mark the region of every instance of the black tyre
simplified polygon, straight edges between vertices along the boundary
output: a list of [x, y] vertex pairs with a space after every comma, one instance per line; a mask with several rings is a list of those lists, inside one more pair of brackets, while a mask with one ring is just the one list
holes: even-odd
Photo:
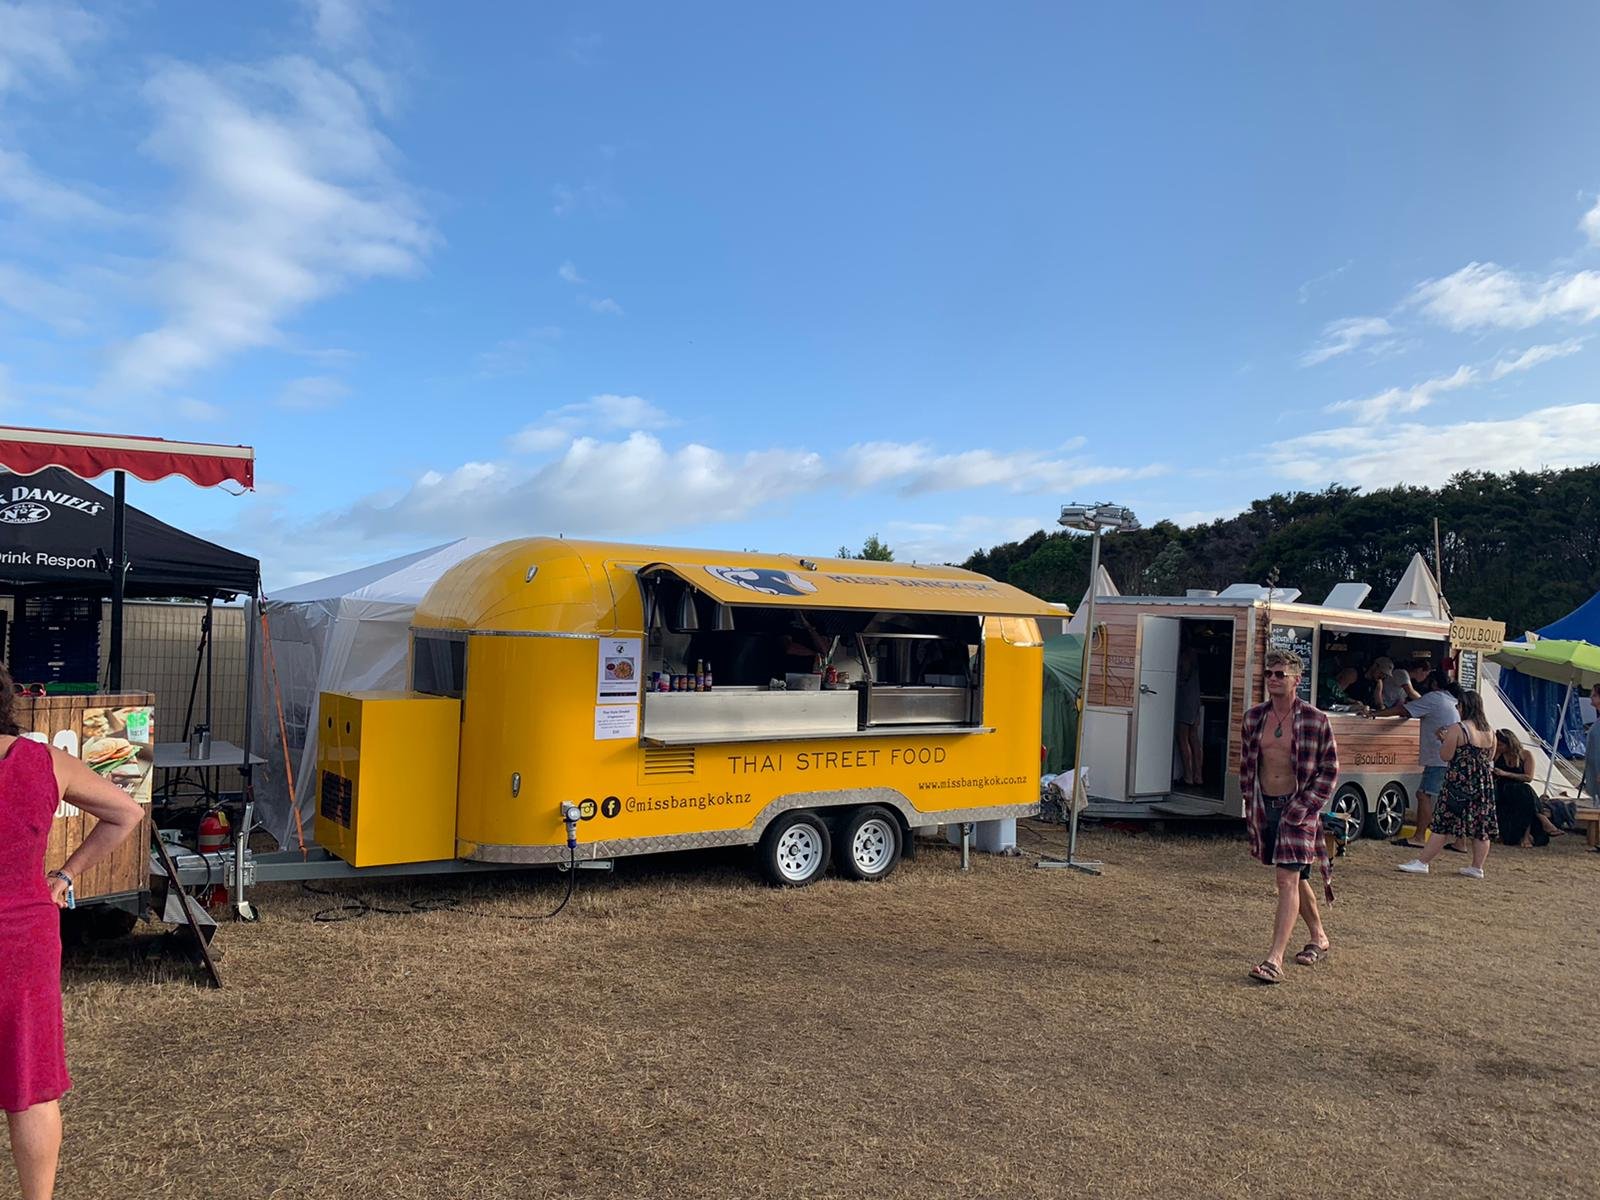
[[1354, 784], [1346, 784], [1337, 790], [1330, 805], [1329, 811], [1346, 818], [1352, 840], [1361, 836], [1366, 827], [1367, 815], [1367, 806], [1365, 797], [1360, 787]]
[[791, 887], [807, 886], [824, 874], [830, 856], [832, 841], [827, 825], [817, 814], [809, 812], [790, 812], [776, 819], [763, 835], [758, 849], [762, 872], [774, 886]]
[[881, 806], [869, 805], [851, 811], [840, 827], [834, 850], [835, 866], [840, 874], [853, 880], [874, 881], [887, 877], [896, 868], [902, 852], [902, 835], [899, 823], [893, 812]]
[[1366, 836], [1387, 841], [1398, 836], [1404, 824], [1409, 797], [1404, 786], [1397, 781], [1390, 781], [1381, 788], [1369, 807], [1365, 830]]

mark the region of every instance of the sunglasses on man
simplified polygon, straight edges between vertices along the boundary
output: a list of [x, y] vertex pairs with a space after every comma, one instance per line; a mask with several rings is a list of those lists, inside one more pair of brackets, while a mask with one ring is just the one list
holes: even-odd
[[1297, 677], [1297, 673], [1291, 673], [1281, 669], [1267, 670], [1264, 673], [1267, 679], [1279, 679], [1288, 678], [1292, 675]]

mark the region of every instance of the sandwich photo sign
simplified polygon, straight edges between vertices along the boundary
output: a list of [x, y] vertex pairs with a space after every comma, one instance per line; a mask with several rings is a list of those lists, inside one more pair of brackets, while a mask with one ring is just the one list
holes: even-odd
[[[113, 708], [86, 708], [78, 727], [59, 729], [52, 736], [38, 732], [22, 735], [47, 744], [81, 759], [93, 770], [115, 784], [143, 805], [150, 805], [154, 757], [153, 728], [153, 709], [149, 706]], [[79, 809], [63, 800], [54, 815], [58, 818], [79, 816]]]

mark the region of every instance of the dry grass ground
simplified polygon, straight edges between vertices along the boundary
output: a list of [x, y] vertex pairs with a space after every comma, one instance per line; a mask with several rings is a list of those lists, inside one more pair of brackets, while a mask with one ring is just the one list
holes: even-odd
[[[310, 915], [330, 902], [290, 887], [262, 888], [263, 922], [219, 931], [227, 990], [200, 991], [181, 967], [139, 967], [106, 952], [69, 954], [67, 1005], [73, 1074], [62, 1197], [352, 1198], [1061, 1196], [1595, 1196], [1593, 1131], [1600, 1116], [1600, 1048], [1591, 1030], [1600, 970], [1595, 901], [1600, 861], [1569, 836], [1545, 851], [1494, 850], [1487, 881], [1398, 875], [1399, 850], [1361, 842], [1339, 865], [1332, 960], [1273, 989], [1247, 983], [1244, 970], [1262, 954], [1273, 902], [1268, 872], [1248, 862], [1240, 839], [1088, 834], [1084, 850], [1109, 862], [1103, 878], [1033, 869], [1030, 859], [979, 858], [965, 877], [952, 850], [934, 845], [879, 887], [831, 881], [796, 893], [757, 885], [739, 855], [631, 861], [611, 880], [584, 875], [573, 907], [550, 923], [505, 919], [545, 911], [561, 893], [553, 875], [363, 888], [381, 905], [443, 893], [479, 911], [315, 924]], [[1058, 848], [1060, 829], [1024, 828], [1024, 849]]]

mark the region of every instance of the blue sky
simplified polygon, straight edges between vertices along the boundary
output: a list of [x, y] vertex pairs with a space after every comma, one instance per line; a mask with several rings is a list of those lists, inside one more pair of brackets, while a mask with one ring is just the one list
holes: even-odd
[[1555, 467], [1600, 460], [1593, 336], [1600, 321], [1600, 128], [1591, 67], [1600, 11], [1586, 4], [1297, 6], [430, 4], [395, 1], [0, 3], [0, 420], [255, 445], [260, 490], [239, 498], [173, 481], [130, 489], [135, 504], [261, 558], [271, 587], [465, 535], [556, 533], [822, 553], [877, 532], [904, 558], [951, 559], [1052, 524], [1061, 501], [1108, 498], [1181, 522], [1229, 514], [1274, 489], [1440, 482], [1455, 470]]

